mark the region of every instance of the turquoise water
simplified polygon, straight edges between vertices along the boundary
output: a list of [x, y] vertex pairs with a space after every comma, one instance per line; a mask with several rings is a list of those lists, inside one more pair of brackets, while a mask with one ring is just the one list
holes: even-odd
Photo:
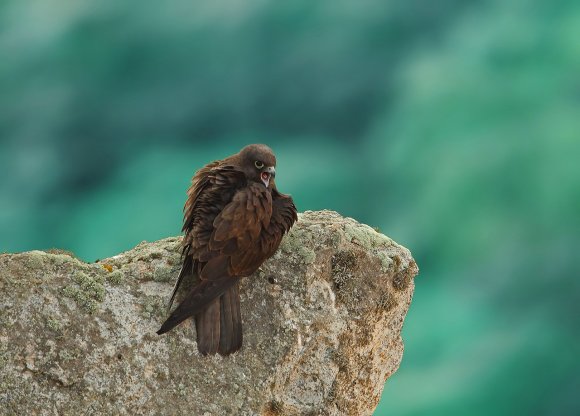
[[405, 354], [399, 371], [388, 381], [376, 415], [571, 415], [580, 413], [580, 336], [579, 329], [580, 267], [575, 255], [580, 243], [580, 10], [578, 2], [480, 1], [443, 0], [435, 4], [412, 1], [245, 3], [175, 0], [154, 7], [136, 3], [50, 1], [0, 2], [0, 252], [64, 247], [88, 261], [109, 256], [141, 242], [179, 234], [185, 191], [193, 172], [208, 161], [226, 156], [248, 143], [265, 142], [278, 153], [278, 188], [293, 195], [299, 210], [330, 208], [376, 227], [413, 251], [420, 267], [415, 296], [404, 326]]

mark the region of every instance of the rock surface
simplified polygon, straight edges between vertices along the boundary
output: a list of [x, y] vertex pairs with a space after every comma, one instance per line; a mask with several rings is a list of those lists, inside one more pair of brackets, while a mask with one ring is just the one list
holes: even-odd
[[371, 228], [330, 211], [304, 212], [275, 255], [263, 265], [260, 271], [242, 281], [241, 291], [244, 343], [242, 350], [230, 357], [201, 357], [197, 352], [193, 327], [188, 320], [166, 336], [155, 335], [166, 314], [165, 306], [179, 268], [179, 238], [169, 238], [151, 243], [142, 243], [130, 251], [88, 265], [66, 252], [33, 252], [0, 255], [0, 407], [2, 414], [75, 415], [107, 414], [196, 415], [371, 415], [378, 402], [386, 379], [396, 371], [402, 358], [403, 346], [400, 331], [413, 294], [413, 278], [419, 271], [408, 250]]

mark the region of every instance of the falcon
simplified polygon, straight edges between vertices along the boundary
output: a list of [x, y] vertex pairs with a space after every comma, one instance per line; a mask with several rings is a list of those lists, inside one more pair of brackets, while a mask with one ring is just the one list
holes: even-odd
[[[297, 220], [297, 212], [292, 198], [279, 192], [275, 185], [276, 161], [274, 153], [267, 145], [253, 144], [243, 148], [240, 152], [222, 160], [212, 162], [197, 171], [193, 177], [184, 208], [182, 267], [169, 302], [169, 308], [173, 304], [178, 290], [187, 292], [182, 300], [162, 325], [157, 334], [164, 334], [186, 319], [193, 317], [196, 329], [198, 350], [203, 355], [214, 354], [229, 355], [242, 347], [242, 322], [240, 306], [239, 283], [241, 278], [253, 274], [263, 262], [275, 253], [283, 237]], [[185, 287], [188, 281], [199, 281], [190, 288]]]

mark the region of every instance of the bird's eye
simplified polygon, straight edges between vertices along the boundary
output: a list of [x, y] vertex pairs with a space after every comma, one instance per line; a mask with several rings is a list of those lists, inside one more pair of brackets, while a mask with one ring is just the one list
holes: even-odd
[[255, 161], [255, 165], [257, 169], [262, 169], [264, 167], [264, 163], [260, 161]]

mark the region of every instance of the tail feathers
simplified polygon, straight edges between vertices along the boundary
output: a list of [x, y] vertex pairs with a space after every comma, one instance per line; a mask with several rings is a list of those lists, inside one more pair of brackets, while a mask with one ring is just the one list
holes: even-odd
[[242, 326], [240, 308], [238, 282], [227, 290], [220, 298], [215, 300], [203, 311], [197, 314], [195, 321], [197, 337], [198, 350], [203, 355], [212, 355], [218, 353], [225, 356], [233, 353], [240, 349], [242, 345]]
[[218, 351], [220, 340], [220, 299], [216, 299], [202, 312], [196, 315], [195, 320], [196, 326], [198, 350], [203, 355], [212, 355], [217, 353]]
[[[230, 277], [213, 280], [203, 280], [199, 285], [195, 286], [192, 290], [172, 313], [157, 332], [158, 335], [164, 334], [188, 318], [200, 313], [206, 309], [210, 303], [220, 296], [233, 285], [237, 283], [237, 279]], [[212, 311], [213, 315], [219, 323], [219, 304], [217, 310], [217, 315]]]
[[238, 282], [223, 294], [220, 299], [220, 332], [219, 353], [222, 355], [228, 355], [240, 349], [242, 345], [242, 327], [239, 292], [239, 287]]

